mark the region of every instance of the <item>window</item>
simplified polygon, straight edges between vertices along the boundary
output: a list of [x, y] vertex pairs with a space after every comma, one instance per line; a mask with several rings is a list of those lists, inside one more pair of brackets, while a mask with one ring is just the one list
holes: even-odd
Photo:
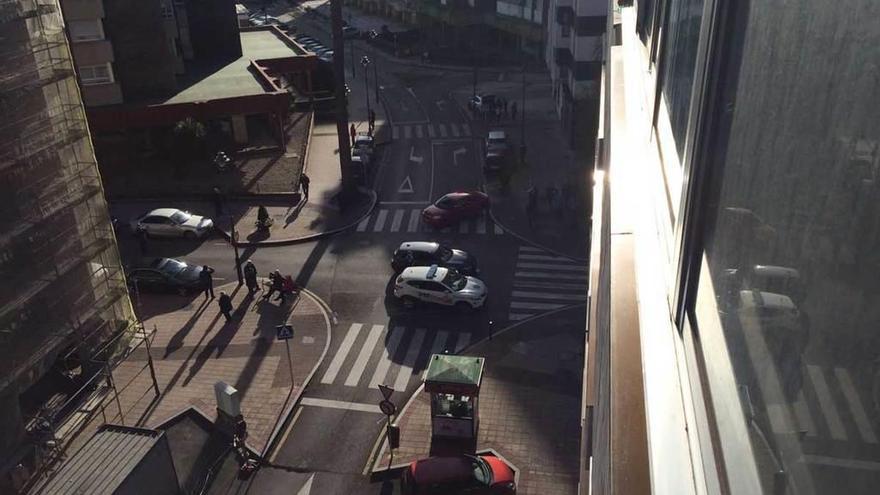
[[104, 40], [104, 32], [101, 19], [94, 19], [92, 20], [80, 20], [70, 21], [68, 24], [69, 31], [71, 39], [74, 43], [98, 40]]
[[[876, 6], [875, 0], [859, 0], [842, 9], [833, 2], [800, 2], [797, 9], [779, 2], [733, 2], [721, 25], [713, 53], [716, 70], [708, 91], [709, 121], [694, 161], [708, 176], [699, 182], [704, 198], [691, 209], [702, 217], [695, 232], [703, 247], [694, 264], [697, 270], [695, 291], [688, 303], [688, 321], [696, 328], [706, 401], [713, 414], [718, 457], [727, 487], [721, 493], [876, 493], [880, 475], [880, 283], [880, 124], [877, 104], [880, 90], [872, 61], [880, 60], [880, 25], [870, 13]], [[691, 64], [671, 62], [671, 70]]]
[[111, 67], [109, 63], [97, 65], [78, 67], [79, 74], [83, 85], [93, 85], [109, 83], [113, 82], [113, 76]]

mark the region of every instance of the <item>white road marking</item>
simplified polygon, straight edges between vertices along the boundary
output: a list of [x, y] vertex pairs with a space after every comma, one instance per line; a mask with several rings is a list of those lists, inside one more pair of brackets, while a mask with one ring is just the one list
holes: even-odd
[[315, 474], [313, 473], [309, 478], [307, 481], [297, 493], [297, 495], [310, 495], [313, 481]]
[[459, 137], [459, 132], [458, 128], [456, 124], [452, 123], [450, 126], [451, 133], [453, 136], [454, 137]]
[[470, 343], [471, 337], [471, 333], [459, 333], [456, 343], [455, 352], [457, 354], [463, 351]]
[[358, 403], [342, 401], [314, 398], [306, 397], [301, 399], [300, 404], [304, 406], [308, 406], [337, 409], [364, 412], [377, 413], [382, 414], [378, 406], [378, 405]]
[[466, 148], [462, 147], [457, 149], [453, 151], [453, 157], [454, 165], [456, 166], [458, 165], [458, 161], [459, 155], [463, 154], [467, 152]]
[[400, 228], [405, 210], [399, 209], [395, 211], [391, 226], [391, 232], [398, 232]]
[[378, 388], [378, 384], [384, 384], [385, 378], [392, 363], [392, 359], [398, 348], [406, 327], [396, 326], [390, 334], [389, 339], [375, 370], [369, 384], [369, 388]]
[[469, 229], [469, 222], [465, 221], [461, 221], [459, 225], [459, 233], [463, 233], [464, 234], [468, 233]]
[[817, 430], [814, 422], [809, 412], [802, 390], [798, 393], [797, 399], [794, 403], [794, 412], [800, 429], [805, 432], [807, 436], [817, 436]]
[[858, 396], [850, 375], [846, 369], [835, 366], [834, 371], [846, 399], [860, 435], [863, 440], [868, 443], [877, 443], [877, 438], [871, 426], [866, 412], [861, 401]]
[[407, 232], [412, 233], [417, 231], [420, 218], [420, 211], [422, 210], [416, 209], [412, 209], [410, 212], [410, 216], [407, 228]]
[[372, 215], [368, 215], [359, 223], [356, 229], [357, 232], [365, 232], [370, 219]]
[[398, 126], [394, 126], [392, 129], [392, 138], [395, 140], [399, 139], [399, 128]]
[[462, 131], [463, 135], [467, 136], [471, 135], [471, 130], [469, 124], [465, 124], [467, 123], [463, 124], [462, 125]]
[[773, 432], [779, 434], [792, 433], [791, 425], [788, 425], [786, 419], [785, 406], [780, 404], [768, 404], [767, 409], [768, 417], [771, 424], [771, 428]]
[[357, 386], [376, 345], [384, 329], [384, 325], [373, 325], [345, 382], [344, 386], [353, 387]]
[[373, 232], [380, 232], [383, 228], [388, 215], [388, 210], [383, 209], [378, 212], [376, 222], [373, 228]]
[[533, 288], [560, 289], [564, 289], [587, 292], [588, 288], [587, 285], [555, 282], [530, 282], [514, 281], [514, 287]]
[[559, 309], [567, 306], [564, 304], [544, 303], [528, 302], [514, 301], [510, 303], [510, 308], [515, 309], [523, 309], [544, 310], [548, 310]]
[[574, 272], [586, 272], [588, 267], [575, 265], [565, 265], [541, 263], [534, 263], [524, 262], [522, 263], [517, 263], [517, 268], [528, 268], [552, 270], [556, 270]]
[[440, 136], [440, 137], [444, 138], [447, 137], [447, 132], [446, 128], [444, 124], [438, 124], [438, 128]]
[[808, 374], [818, 399], [821, 410], [831, 433], [832, 438], [838, 440], [844, 440], [847, 438], [845, 430], [840, 417], [834, 405], [834, 401], [824, 376], [821, 367], [814, 365], [807, 365]]
[[543, 292], [521, 291], [514, 290], [512, 293], [512, 297], [521, 298], [540, 299], [561, 300], [584, 301], [586, 300], [586, 294], [569, 294], [559, 293]]
[[427, 131], [428, 135], [430, 138], [434, 138], [435, 136], [435, 132], [433, 124], [427, 126]]
[[359, 323], [353, 323], [349, 329], [327, 370], [321, 380], [322, 384], [331, 384], [335, 379], [363, 325]]
[[494, 232], [497, 236], [498, 235], [504, 234], [504, 231], [502, 227], [496, 223], [494, 223]]
[[409, 175], [408, 175], [401, 184], [398, 190], [398, 193], [413, 193], [414, 191], [411, 179]]
[[530, 314], [512, 313], [511, 312], [508, 316], [509, 321], [519, 321], [530, 317], [535, 315]]
[[415, 147], [413, 146], [412, 145], [409, 160], [420, 164], [423, 162], [423, 157], [415, 155]]
[[481, 216], [477, 218], [476, 225], [476, 233], [479, 234], [485, 234], [486, 232], [486, 221], [485, 216]]
[[416, 138], [421, 138], [423, 137], [423, 133], [422, 126], [415, 126], [415, 130]]
[[413, 372], [413, 369], [426, 333], [425, 329], [420, 328], [415, 331], [406, 354], [398, 372], [393, 388], [398, 391], [404, 392]]
[[530, 246], [520, 246], [518, 250], [522, 252], [543, 253], [547, 253], [547, 251], [536, 247]]
[[827, 456], [809, 455], [803, 455], [803, 462], [810, 464], [818, 464], [837, 467], [841, 467], [855, 469], [880, 471], [880, 462], [870, 461], [855, 459], [836, 458]]
[[403, 131], [404, 129], [404, 138], [406, 139], [410, 139], [412, 136], [412, 131], [411, 126], [407, 125], [408, 126], [404, 126]]
[[552, 261], [572, 263], [572, 261], [567, 259], [554, 256], [545, 255], [529, 254], [519, 254], [518, 259], [528, 260], [547, 261]]
[[438, 331], [436, 335], [430, 351], [431, 355], [436, 354], [442, 353], [445, 349], [446, 344], [448, 337], [449, 332], [445, 331]]
[[524, 271], [516, 271], [514, 276], [525, 278], [545, 278], [565, 280], [586, 280], [586, 275], [561, 274], [546, 272]]

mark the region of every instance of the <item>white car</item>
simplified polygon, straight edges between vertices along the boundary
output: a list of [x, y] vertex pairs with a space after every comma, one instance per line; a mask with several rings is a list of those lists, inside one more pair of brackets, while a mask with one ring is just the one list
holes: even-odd
[[453, 269], [433, 265], [427, 266], [411, 267], [404, 269], [396, 279], [393, 293], [407, 307], [413, 307], [419, 301], [451, 306], [464, 310], [476, 309], [484, 305], [488, 292], [487, 286], [480, 280], [474, 277], [466, 276]]
[[213, 229], [214, 225], [211, 219], [173, 208], [159, 208], [148, 212], [130, 222], [131, 229], [133, 233], [145, 232], [149, 237], [172, 237], [197, 238], [207, 236]]

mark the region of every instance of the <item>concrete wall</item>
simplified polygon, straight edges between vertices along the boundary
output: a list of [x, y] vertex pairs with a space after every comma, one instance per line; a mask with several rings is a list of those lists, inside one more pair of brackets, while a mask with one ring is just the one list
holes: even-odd
[[158, 0], [108, 0], [104, 6], [106, 14], [104, 25], [105, 34], [112, 42], [115, 55], [114, 71], [126, 101], [164, 96], [175, 89], [176, 83], [174, 70], [175, 59], [166, 42], [166, 34]]

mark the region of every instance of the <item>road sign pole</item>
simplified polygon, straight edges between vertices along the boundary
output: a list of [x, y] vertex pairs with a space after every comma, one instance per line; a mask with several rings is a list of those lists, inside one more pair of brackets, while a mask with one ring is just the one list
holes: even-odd
[[291, 392], [295, 386], [293, 370], [292, 369], [292, 360], [289, 342], [289, 339], [285, 339], [285, 342], [287, 354], [287, 358], [289, 367], [289, 371], [291, 383]]

